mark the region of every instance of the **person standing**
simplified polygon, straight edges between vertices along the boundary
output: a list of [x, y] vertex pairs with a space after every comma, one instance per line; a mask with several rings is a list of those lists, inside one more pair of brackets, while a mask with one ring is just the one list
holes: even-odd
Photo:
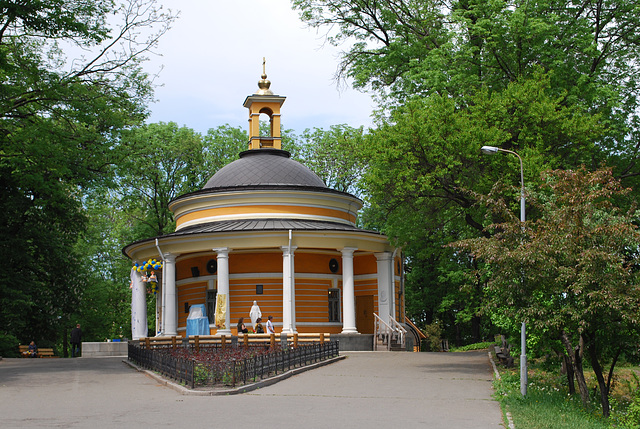
[[77, 355], [80, 356], [80, 348], [82, 333], [80, 324], [77, 324], [75, 328], [72, 329], [71, 334], [72, 356], [72, 357], [76, 357], [76, 352], [77, 350]]
[[274, 316], [269, 315], [268, 318], [268, 320], [266, 324], [267, 330], [267, 334], [275, 334], [275, 333], [272, 321], [273, 317]]

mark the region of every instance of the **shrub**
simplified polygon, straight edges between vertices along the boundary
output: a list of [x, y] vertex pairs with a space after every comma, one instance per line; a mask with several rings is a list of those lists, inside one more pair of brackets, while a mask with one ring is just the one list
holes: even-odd
[[441, 351], [441, 345], [442, 329], [437, 321], [429, 325], [426, 325], [423, 331], [427, 338], [422, 340], [422, 345], [421, 350], [431, 352]]
[[18, 351], [19, 342], [17, 338], [9, 334], [0, 333], [0, 356], [7, 357], [19, 357], [19, 349]]
[[632, 401], [629, 405], [626, 414], [620, 418], [620, 423], [622, 427], [630, 429], [640, 429], [640, 382], [637, 375], [633, 373], [636, 383], [636, 387]]

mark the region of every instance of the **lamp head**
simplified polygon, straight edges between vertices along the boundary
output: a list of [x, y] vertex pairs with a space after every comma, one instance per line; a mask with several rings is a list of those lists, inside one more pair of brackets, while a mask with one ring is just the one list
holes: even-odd
[[496, 154], [499, 150], [499, 148], [492, 146], [483, 146], [481, 149], [482, 153], [490, 155]]

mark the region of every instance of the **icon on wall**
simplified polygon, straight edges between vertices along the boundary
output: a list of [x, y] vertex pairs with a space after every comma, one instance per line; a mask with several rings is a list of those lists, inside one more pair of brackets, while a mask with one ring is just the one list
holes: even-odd
[[217, 269], [217, 261], [214, 259], [212, 259], [208, 261], [206, 265], [206, 269], [209, 274], [213, 274], [216, 273]]
[[329, 261], [329, 268], [332, 273], [337, 273], [339, 268], [339, 265], [337, 260], [333, 258]]

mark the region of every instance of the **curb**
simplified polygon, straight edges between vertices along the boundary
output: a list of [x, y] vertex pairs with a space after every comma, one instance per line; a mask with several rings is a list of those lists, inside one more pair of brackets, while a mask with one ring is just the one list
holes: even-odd
[[145, 369], [126, 359], [121, 362], [138, 371], [144, 373], [161, 384], [178, 392], [182, 395], [199, 396], [216, 396], [242, 394], [268, 386], [287, 379], [292, 376], [336, 362], [344, 359], [348, 356], [337, 356], [337, 357], [303, 367], [299, 368], [295, 368], [269, 378], [264, 379], [254, 383], [235, 388], [212, 390], [199, 390], [191, 389], [167, 379], [153, 371]]
[[[489, 351], [488, 354], [490, 362], [493, 368], [494, 374], [496, 379], [500, 380], [501, 378], [499, 371], [498, 371], [494, 360], [491, 351]], [[510, 412], [505, 410], [505, 414], [507, 419], [508, 427], [510, 429], [515, 429], [515, 426]]]

